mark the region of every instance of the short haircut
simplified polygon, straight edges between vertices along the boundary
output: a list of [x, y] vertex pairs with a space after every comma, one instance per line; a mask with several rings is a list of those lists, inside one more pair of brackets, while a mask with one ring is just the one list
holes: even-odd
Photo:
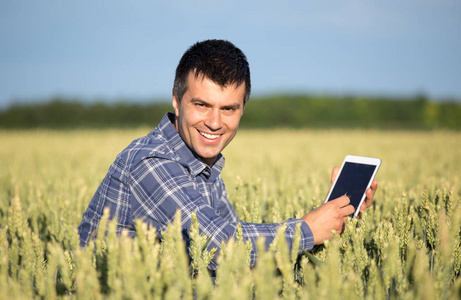
[[217, 40], [213, 39], [195, 43], [183, 55], [176, 69], [173, 91], [173, 95], [180, 101], [187, 90], [187, 76], [191, 71], [195, 72], [195, 77], [201, 76], [205, 77], [217, 84], [223, 87], [234, 84], [238, 86], [245, 83], [244, 106], [249, 99], [251, 88], [250, 70], [246, 57], [242, 51], [230, 42], [225, 40]]

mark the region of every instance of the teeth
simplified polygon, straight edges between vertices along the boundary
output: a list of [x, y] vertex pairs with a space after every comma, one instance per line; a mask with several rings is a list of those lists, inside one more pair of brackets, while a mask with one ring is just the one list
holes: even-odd
[[215, 139], [219, 137], [221, 135], [209, 134], [202, 132], [199, 131], [201, 135], [209, 139]]

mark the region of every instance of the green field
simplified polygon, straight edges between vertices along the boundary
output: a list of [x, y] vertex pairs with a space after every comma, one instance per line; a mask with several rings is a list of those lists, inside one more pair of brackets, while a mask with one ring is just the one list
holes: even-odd
[[373, 205], [361, 219], [349, 221], [345, 233], [311, 252], [299, 257], [287, 252], [283, 239], [279, 239], [269, 251], [260, 250], [257, 266], [250, 270], [248, 266], [248, 245], [240, 240], [228, 242], [220, 256], [220, 266], [214, 286], [204, 268], [211, 254], [202, 250], [207, 240], [193, 230], [192, 263], [189, 263], [177, 224], [173, 225], [161, 244], [154, 237], [154, 232], [138, 226], [139, 236], [132, 240], [125, 237], [116, 238], [110, 224], [107, 240], [96, 239], [97, 250], [78, 248], [77, 226], [92, 196], [114, 158], [131, 140], [146, 134], [150, 128], [124, 130], [115, 129], [61, 130], [0, 130], [0, 283], [1, 299], [53, 298], [168, 299], [236, 299], [425, 299], [459, 299], [461, 295], [461, 204], [461, 132], [434, 130], [435, 131], [325, 130], [242, 130], [225, 151], [226, 163], [223, 174], [230, 200], [243, 220], [255, 222], [279, 222], [291, 217], [299, 217], [322, 203], [330, 184], [331, 168], [340, 165], [346, 154], [381, 157], [382, 163], [378, 176], [379, 188]]

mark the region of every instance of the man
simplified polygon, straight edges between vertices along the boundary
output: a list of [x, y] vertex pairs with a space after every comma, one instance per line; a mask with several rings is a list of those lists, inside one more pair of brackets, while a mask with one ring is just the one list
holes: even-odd
[[[117, 156], [90, 203], [79, 227], [81, 245], [85, 247], [96, 231], [105, 206], [110, 208], [110, 218], [117, 221], [117, 231], [128, 230], [130, 236], [135, 236], [134, 219], [141, 219], [157, 229], [160, 238], [162, 233], [173, 220], [177, 210], [181, 210], [181, 218], [186, 240], [191, 222], [191, 214], [196, 213], [201, 233], [211, 238], [208, 248], [220, 248], [222, 241], [226, 241], [235, 236], [237, 224], [241, 224], [244, 239], [249, 239], [254, 243], [258, 237], [265, 237], [267, 247], [272, 242], [281, 223], [273, 224], [258, 224], [241, 222], [227, 197], [226, 190], [220, 174], [225, 163], [221, 152], [234, 138], [251, 89], [249, 65], [244, 54], [230, 42], [219, 40], [208, 40], [194, 44], [185, 52], [176, 69], [172, 100], [175, 114], [167, 113], [156, 128], [146, 136], [135, 140]], [[301, 219], [289, 219], [285, 221], [287, 243], [292, 246], [296, 226], [300, 223], [301, 235], [300, 247], [307, 250], [333, 236], [331, 231], [342, 232], [347, 216], [355, 211], [347, 197], [343, 196], [327, 203], [308, 213]], [[361, 210], [371, 205], [378, 182], [374, 181]], [[215, 270], [217, 266], [215, 258], [209, 265], [209, 270]], [[254, 246], [250, 264], [255, 265], [256, 255]], [[339, 168], [334, 168], [331, 180], [336, 177]]]

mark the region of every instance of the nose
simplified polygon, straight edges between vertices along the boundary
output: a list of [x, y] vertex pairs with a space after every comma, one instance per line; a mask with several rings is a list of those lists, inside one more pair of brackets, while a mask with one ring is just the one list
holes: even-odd
[[219, 110], [220, 109], [211, 109], [205, 121], [205, 124], [209, 129], [214, 130], [219, 130], [222, 126], [221, 114]]

